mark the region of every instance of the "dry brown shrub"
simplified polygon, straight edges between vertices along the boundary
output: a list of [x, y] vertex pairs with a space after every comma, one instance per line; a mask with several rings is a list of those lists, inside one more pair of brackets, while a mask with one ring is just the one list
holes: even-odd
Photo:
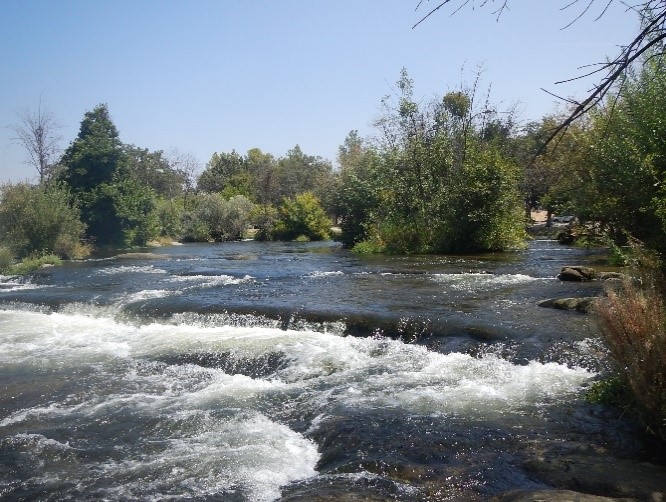
[[648, 274], [644, 274], [640, 280], [628, 278], [623, 281], [621, 286], [608, 287], [606, 298], [596, 303], [595, 312], [603, 336], [607, 344], [620, 376], [624, 378], [637, 404], [639, 417], [649, 430], [662, 438], [666, 438], [666, 307], [664, 303], [664, 283], [661, 275], [653, 270]]

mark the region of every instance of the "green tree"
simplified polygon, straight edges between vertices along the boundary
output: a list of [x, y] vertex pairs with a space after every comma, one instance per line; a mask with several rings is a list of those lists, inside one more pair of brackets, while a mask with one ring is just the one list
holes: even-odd
[[106, 201], [112, 201], [113, 206], [107, 214], [113, 215], [120, 231], [123, 245], [127, 247], [142, 247], [159, 235], [160, 228], [155, 194], [151, 188], [142, 185], [130, 177], [124, 178], [120, 176], [113, 183], [100, 185], [98, 192], [100, 199]]
[[298, 194], [311, 191], [321, 200], [328, 197], [327, 189], [332, 169], [331, 164], [319, 157], [308, 155], [303, 152], [298, 144], [293, 149], [289, 150], [286, 156], [281, 158], [277, 162], [277, 179], [276, 186], [279, 199], [292, 198]]
[[388, 97], [383, 100], [384, 113], [376, 124], [382, 134], [379, 149], [381, 167], [373, 170], [376, 175], [376, 206], [365, 210], [371, 219], [363, 224], [369, 239], [376, 244], [370, 247], [397, 253], [419, 253], [499, 250], [520, 244], [523, 234], [522, 204], [518, 188], [518, 166], [507, 158], [504, 145], [493, 135], [486, 134], [488, 123], [500, 124], [501, 128], [510, 129], [510, 123], [500, 121], [499, 115], [485, 104], [482, 109], [476, 109], [474, 100], [478, 79], [472, 88], [449, 94], [422, 107], [413, 98], [413, 83], [404, 68], [396, 87], [401, 91], [397, 97]]
[[68, 186], [81, 209], [82, 220], [87, 226], [87, 236], [95, 241], [96, 246], [137, 246], [144, 245], [157, 234], [154, 194], [153, 190], [140, 182], [144, 175], [137, 166], [138, 159], [151, 157], [147, 151], [123, 145], [105, 104], [101, 104], [85, 114], [77, 137], [66, 150], [60, 161], [59, 180]]
[[245, 158], [235, 151], [218, 154], [217, 152], [213, 154], [205, 169], [201, 174], [197, 182], [197, 186], [200, 191], [211, 193], [221, 192], [229, 186], [233, 186], [234, 177], [238, 176], [245, 171]]
[[365, 146], [363, 139], [359, 137], [358, 132], [354, 130], [349, 133], [343, 144], [339, 148], [338, 158], [340, 165], [339, 179], [336, 191], [336, 212], [341, 218], [340, 226], [342, 231], [339, 238], [345, 247], [351, 247], [369, 237], [368, 230], [368, 225], [379, 203], [380, 186], [378, 182], [379, 178], [379, 157], [375, 150]]
[[583, 119], [571, 125], [567, 131], [560, 132], [554, 140], [544, 147], [547, 139], [563, 118], [563, 114], [545, 116], [540, 121], [527, 124], [522, 133], [512, 139], [512, 155], [523, 168], [521, 187], [528, 210], [539, 207], [548, 211], [548, 223], [553, 214], [575, 214], [583, 220], [589, 220], [591, 216], [590, 180], [590, 170], [587, 156], [590, 145], [589, 136], [590, 120]]
[[151, 189], [157, 194], [163, 197], [169, 198], [173, 198], [182, 193], [186, 182], [185, 173], [180, 171], [172, 166], [162, 151], [158, 151], [152, 152], [147, 149], [142, 148], [131, 145], [125, 145], [125, 150], [127, 157], [127, 165], [132, 176], [137, 182], [143, 186]]
[[103, 186], [113, 183], [115, 175], [119, 167], [127, 158], [117, 130], [110, 117], [106, 104], [101, 104], [85, 114], [77, 137], [66, 150], [60, 161], [59, 179], [68, 186], [81, 207], [82, 219], [87, 226], [87, 236], [102, 245], [121, 244], [123, 240], [120, 222], [116, 215], [113, 200]]
[[251, 225], [251, 218], [253, 214], [254, 204], [246, 197], [242, 195], [237, 195], [230, 198], [226, 201], [224, 216], [222, 224], [222, 230], [225, 240], [239, 240], [243, 238], [245, 233]]
[[595, 116], [593, 127], [590, 132], [588, 161], [590, 170], [587, 206], [579, 205], [578, 210], [587, 209], [589, 218], [605, 223], [642, 241], [651, 248], [660, 252], [666, 252], [666, 61], [662, 55], [656, 55], [647, 61], [637, 74], [629, 77], [623, 84], [618, 99], [613, 106]]
[[285, 198], [280, 208], [280, 218], [275, 229], [275, 238], [282, 240], [294, 240], [298, 238], [306, 238], [313, 241], [330, 239], [330, 231], [331, 223], [330, 219], [324, 210], [318, 198], [312, 192], [305, 192], [292, 198]]
[[202, 194], [197, 196], [195, 203], [195, 209], [185, 215], [184, 240], [193, 241], [228, 241], [241, 239], [251, 224], [251, 219], [254, 213], [255, 206], [247, 197], [240, 195], [225, 200], [220, 194]]
[[80, 244], [86, 226], [81, 222], [79, 209], [72, 203], [72, 196], [64, 187], [54, 184], [43, 186], [35, 186], [24, 184], [16, 185], [5, 185], [0, 188], [0, 241], [18, 258], [24, 258], [32, 255], [55, 254], [63, 258], [78, 258], [85, 253], [85, 248]]
[[60, 160], [62, 170], [59, 177], [69, 186], [75, 195], [92, 191], [100, 185], [112, 182], [115, 173], [119, 165], [125, 161], [125, 152], [119, 137], [119, 133], [112, 121], [106, 104], [100, 104], [91, 111], [85, 113], [77, 138], [69, 146]]

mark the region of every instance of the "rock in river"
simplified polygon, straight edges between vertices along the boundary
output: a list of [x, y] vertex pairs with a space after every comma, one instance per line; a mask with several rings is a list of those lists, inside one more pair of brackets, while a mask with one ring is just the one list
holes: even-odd
[[579, 298], [567, 298], [549, 299], [538, 302], [537, 305], [541, 307], [558, 309], [563, 310], [575, 311], [583, 313], [588, 313], [591, 311], [594, 301], [598, 298], [594, 297], [581, 297]]
[[597, 275], [595, 270], [593, 268], [582, 266], [564, 266], [561, 270], [557, 277], [559, 279], [563, 281], [568, 281], [583, 282], [590, 281], [596, 278]]

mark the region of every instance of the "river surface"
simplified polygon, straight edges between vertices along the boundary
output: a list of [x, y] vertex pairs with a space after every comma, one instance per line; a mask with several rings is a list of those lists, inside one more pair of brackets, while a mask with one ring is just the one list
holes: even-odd
[[351, 254], [332, 243], [265, 243], [187, 244], [134, 254], [82, 261], [43, 270], [28, 279], [0, 277], [0, 498], [4, 500], [195, 500], [253, 501], [302, 500], [485, 500], [512, 489], [544, 489], [550, 485], [525, 466], [546, 447], [562, 443], [594, 446], [602, 462], [625, 450], [640, 454], [634, 431], [611, 413], [585, 403], [582, 395], [606, 362], [589, 316], [536, 307], [542, 298], [597, 295], [600, 285], [563, 283], [554, 278], [562, 265], [594, 263], [599, 253], [559, 246], [555, 241], [536, 240], [525, 251], [475, 256], [364, 257]]

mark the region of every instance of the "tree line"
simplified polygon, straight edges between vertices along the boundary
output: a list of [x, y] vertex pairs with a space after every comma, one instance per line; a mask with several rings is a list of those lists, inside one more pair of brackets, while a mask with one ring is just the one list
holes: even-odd
[[[85, 113], [78, 135], [56, 161], [48, 162], [54, 148], [47, 127], [23, 128], [35, 136], [31, 158], [40, 175], [39, 185], [4, 185], [0, 201], [0, 230], [3, 244], [19, 258], [34, 253], [53, 253], [70, 258], [90, 246], [138, 247], [160, 238], [184, 241], [220, 241], [244, 238], [251, 227], [256, 239], [327, 239], [334, 225], [341, 227], [337, 239], [358, 251], [402, 253], [450, 253], [501, 250], [522, 245], [529, 208], [542, 207], [550, 212], [573, 215], [621, 245], [636, 238], [658, 252], [666, 249], [666, 222], [664, 144], [666, 118], [662, 116], [666, 82], [660, 44], [641, 66], [628, 69], [611, 98], [542, 147], [546, 139], [567, 113], [553, 114], [519, 128], [516, 116], [494, 107], [488, 95], [481, 93], [479, 81], [424, 103], [414, 99], [412, 80], [404, 68], [396, 84], [396, 93], [383, 99], [374, 139], [365, 139], [352, 130], [339, 148], [337, 169], [320, 157], [304, 153], [298, 145], [279, 158], [254, 147], [243, 155], [235, 151], [215, 153], [197, 176], [195, 160], [183, 154], [171, 155], [123, 143], [104, 103]], [[54, 120], [40, 108], [38, 117]]]

